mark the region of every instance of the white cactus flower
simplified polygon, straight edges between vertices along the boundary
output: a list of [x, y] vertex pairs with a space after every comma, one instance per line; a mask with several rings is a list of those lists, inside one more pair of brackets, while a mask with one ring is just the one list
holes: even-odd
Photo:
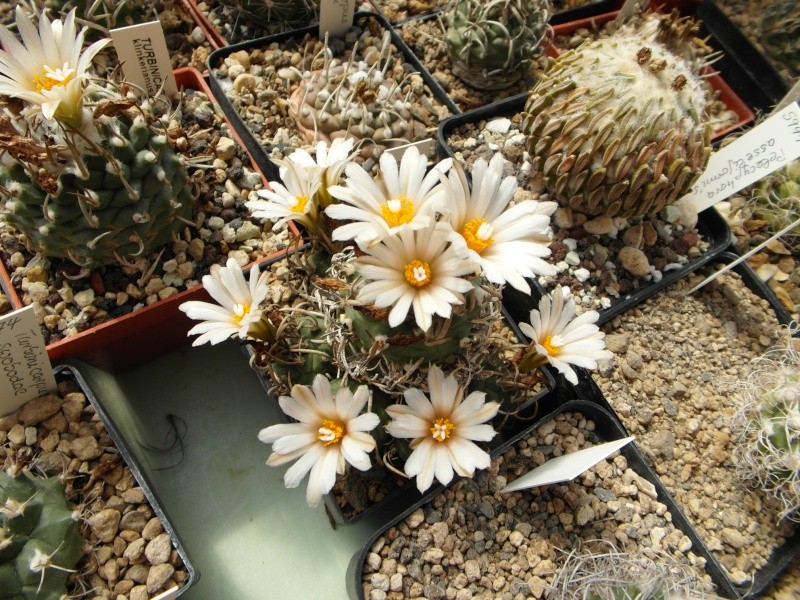
[[482, 159], [476, 160], [472, 172], [472, 190], [471, 193], [462, 167], [456, 163], [447, 177], [442, 180], [445, 192], [442, 196], [447, 202], [443, 210], [450, 212], [443, 221], [450, 224], [453, 230], [450, 239], [459, 255], [470, 259], [480, 266], [483, 275], [492, 283], [507, 284], [530, 295], [530, 285], [524, 280], [539, 275], [556, 275], [556, 269], [542, 259], [550, 255], [550, 217], [557, 208], [556, 202], [539, 202], [528, 199], [509, 207], [518, 186], [515, 176], [503, 177], [504, 157], [496, 153], [489, 163]]
[[388, 433], [397, 438], [411, 438], [412, 453], [406, 461], [404, 470], [408, 476], [415, 477], [419, 491], [424, 493], [432, 484], [434, 477], [443, 484], [448, 484], [455, 474], [472, 477], [476, 469], [486, 469], [490, 463], [490, 455], [473, 442], [488, 442], [497, 434], [492, 426], [485, 423], [496, 415], [501, 405], [495, 402], [485, 402], [485, 393], [475, 391], [464, 397], [464, 390], [452, 374], [445, 378], [441, 368], [431, 364], [428, 377], [430, 399], [417, 388], [407, 389], [404, 394], [406, 404], [395, 404], [385, 410], [393, 420], [386, 426]]
[[5, 50], [0, 50], [0, 95], [21, 99], [31, 105], [28, 113], [40, 113], [47, 119], [56, 119], [77, 127], [81, 124], [87, 73], [96, 54], [109, 43], [109, 39], [98, 40], [83, 51], [85, 28], [77, 33], [75, 22], [75, 10], [70, 11], [63, 23], [59, 20], [49, 21], [42, 12], [39, 16], [39, 26], [37, 30], [30, 17], [21, 7], [16, 6], [16, 25], [22, 42], [4, 26], [0, 26], [0, 42]]
[[368, 454], [377, 446], [374, 438], [368, 433], [379, 424], [379, 417], [372, 412], [361, 413], [369, 398], [369, 391], [366, 385], [359, 386], [354, 394], [345, 386], [340, 387], [334, 397], [329, 380], [324, 375], [316, 375], [311, 386], [295, 385], [291, 391], [291, 396], [281, 396], [279, 400], [282, 411], [299, 422], [273, 425], [261, 430], [258, 436], [260, 441], [272, 444], [272, 452], [267, 461], [268, 466], [276, 466], [297, 459], [284, 475], [284, 482], [287, 488], [297, 487], [305, 475], [310, 472], [306, 498], [308, 506], [316, 506], [323, 495], [333, 488], [337, 474], [343, 474], [347, 463], [364, 472], [372, 466]]
[[600, 315], [595, 311], [587, 311], [574, 319], [576, 306], [568, 288], [557, 287], [552, 293], [541, 298], [538, 310], [534, 309], [530, 311], [530, 324], [522, 322], [519, 325], [522, 332], [532, 340], [531, 348], [519, 367], [524, 370], [526, 362], [533, 363], [534, 368], [548, 362], [565, 376], [570, 383], [577, 384], [577, 375], [570, 365], [592, 369], [597, 367], [597, 361], [613, 358], [613, 353], [605, 349], [605, 335], [595, 324]]
[[197, 346], [207, 342], [213, 345], [234, 337], [245, 339], [255, 336], [260, 329], [262, 315], [260, 305], [269, 295], [268, 272], [260, 273], [257, 264], [251, 268], [249, 282], [245, 278], [241, 268], [234, 258], [229, 258], [225, 266], [213, 265], [209, 274], [203, 277], [202, 282], [206, 290], [218, 304], [199, 301], [184, 302], [179, 308], [191, 319], [203, 321], [192, 328], [187, 335], [201, 334], [191, 345]]
[[291, 160], [276, 160], [283, 183], [275, 181], [270, 182], [270, 190], [258, 190], [257, 195], [263, 199], [249, 201], [245, 203], [255, 218], [274, 221], [275, 228], [283, 228], [290, 219], [303, 225], [312, 231], [317, 231], [319, 211], [313, 200], [314, 195], [320, 187], [321, 181], [318, 172], [314, 172]]

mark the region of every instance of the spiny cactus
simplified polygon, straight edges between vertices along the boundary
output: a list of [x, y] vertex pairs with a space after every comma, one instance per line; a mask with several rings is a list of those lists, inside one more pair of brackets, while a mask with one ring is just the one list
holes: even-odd
[[528, 64], [539, 50], [539, 42], [543, 38], [552, 12], [550, 0], [493, 0], [489, 2], [478, 0], [453, 0], [446, 10], [447, 31], [445, 37], [453, 71], [457, 76], [473, 87], [489, 90], [507, 88], [522, 77]]
[[762, 18], [760, 41], [767, 53], [783, 62], [797, 73], [800, 73], [800, 4], [795, 0], [773, 0], [765, 7]]
[[234, 9], [246, 17], [261, 25], [276, 24], [287, 26], [305, 25], [312, 21], [316, 20], [319, 9], [320, 0], [221, 0], [221, 3]]
[[[76, 64], [39, 65], [40, 60], [56, 60], [42, 51], [20, 58], [33, 73], [29, 78], [37, 83], [35, 92], [28, 91], [28, 80], [17, 81], [18, 72], [2, 72], [0, 93], [21, 99], [22, 106], [10, 103], [0, 122], [0, 147], [9, 158], [0, 169], [0, 197], [4, 202], [3, 219], [25, 235], [33, 250], [47, 257], [68, 259], [86, 269], [117, 262], [128, 263], [166, 243], [192, 219], [192, 198], [185, 164], [172, 147], [166, 120], [156, 114], [157, 101], [143, 101], [123, 92], [117, 83], [89, 84], [85, 69], [91, 66], [85, 55], [93, 55], [106, 41], [96, 42], [77, 60], [84, 31], [71, 40], [61, 40], [62, 47], [77, 46], [66, 51]], [[40, 27], [75, 32], [73, 11], [64, 24], [41, 17]], [[33, 24], [23, 22], [29, 18], [18, 9], [16, 22], [28, 31]], [[43, 36], [41, 44], [48, 46], [55, 42]]]
[[142, 23], [148, 20], [148, 12], [153, 5], [145, 0], [47, 0], [44, 4], [51, 12], [51, 14], [66, 16], [71, 10], [75, 9], [78, 19], [89, 28], [88, 36], [94, 39], [107, 35], [110, 29]]
[[[337, 137], [347, 137], [363, 141], [362, 148], [371, 148], [375, 157], [385, 148], [407, 143], [414, 140], [414, 123], [410, 94], [403, 96], [401, 82], [386, 80], [386, 73], [393, 63], [390, 36], [388, 30], [383, 35], [380, 49], [370, 48], [363, 60], [356, 60], [357, 48], [353, 49], [350, 59], [345, 62], [332, 56], [324, 48], [322, 52], [324, 63], [319, 71], [302, 73], [303, 82], [290, 98], [290, 105], [298, 124], [312, 143], [321, 140], [327, 141]], [[295, 75], [285, 72], [287, 79]]]
[[710, 155], [710, 128], [707, 122], [706, 109], [709, 99], [704, 82], [696, 75], [696, 64], [672, 53], [662, 41], [671, 31], [668, 21], [659, 21], [655, 35], [651, 24], [641, 35], [635, 31], [619, 31], [613, 37], [589, 40], [576, 49], [565, 52], [547, 70], [533, 88], [523, 113], [523, 130], [527, 135], [534, 170], [540, 172], [561, 203], [585, 214], [630, 217], [654, 214], [686, 193], [704, 168]]
[[[765, 222], [769, 232], [774, 234], [788, 226], [800, 217], [800, 160], [794, 160], [782, 168], [768, 175], [744, 193], [746, 205], [753, 219]], [[800, 246], [800, 225], [781, 236], [781, 241], [793, 248]]]
[[781, 518], [788, 518], [794, 521], [800, 521], [800, 408], [800, 355], [794, 345], [798, 340], [789, 339], [787, 348], [779, 348], [765, 354], [756, 361], [748, 378], [740, 383], [738, 398], [739, 406], [732, 424], [732, 430], [736, 435], [734, 458], [737, 465], [737, 473], [746, 483], [763, 490], [782, 503]]
[[66, 597], [66, 580], [68, 574], [81, 557], [82, 539], [78, 531], [76, 513], [65, 498], [63, 486], [57, 478], [39, 478], [26, 471], [18, 473], [0, 472], [0, 599], [17, 600], [60, 600]]

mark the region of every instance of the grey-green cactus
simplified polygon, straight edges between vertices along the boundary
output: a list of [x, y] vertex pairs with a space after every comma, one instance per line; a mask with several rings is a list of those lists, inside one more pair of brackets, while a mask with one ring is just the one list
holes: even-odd
[[709, 100], [706, 86], [696, 72], [696, 60], [676, 55], [668, 49], [668, 38], [675, 32], [667, 20], [650, 23], [641, 33], [636, 30], [619, 31], [612, 37], [587, 41], [579, 47], [562, 54], [536, 83], [525, 106], [522, 129], [528, 135], [528, 146], [534, 170], [542, 174], [559, 202], [585, 214], [630, 217], [654, 214], [686, 193], [704, 168], [710, 155], [710, 131], [706, 113]]
[[445, 37], [453, 71], [457, 76], [473, 87], [490, 90], [508, 87], [521, 78], [536, 53], [540, 51], [539, 44], [545, 33], [552, 12], [550, 0], [492, 0], [486, 3], [479, 0], [453, 0], [446, 10], [447, 31]]
[[793, 345], [796, 340], [789, 340], [787, 349], [775, 349], [762, 356], [754, 365], [749, 377], [738, 385], [738, 408], [733, 420], [731, 429], [736, 435], [736, 444], [734, 454], [738, 475], [751, 486], [762, 489], [782, 504], [781, 517], [800, 521], [800, 408], [800, 355]]
[[8, 146], [10, 155], [17, 159], [16, 164], [0, 168], [0, 193], [5, 203], [4, 219], [25, 235], [35, 251], [47, 257], [68, 259], [85, 268], [133, 260], [165, 244], [192, 219], [192, 200], [186, 168], [180, 157], [171, 147], [164, 122], [153, 115], [147, 103], [137, 105], [132, 101], [119, 101], [107, 115], [101, 108], [95, 113], [96, 143], [84, 148], [74, 157], [75, 165], [65, 168], [63, 162], [53, 161], [43, 149], [32, 154], [30, 143], [23, 148], [22, 142]]
[[66, 584], [67, 576], [81, 557], [83, 542], [78, 530], [76, 513], [65, 498], [63, 486], [57, 478], [39, 478], [26, 471], [15, 474], [0, 471], [0, 600], [61, 600], [67, 597]]
[[302, 78], [302, 82], [289, 100], [293, 115], [309, 142], [329, 141], [338, 137], [349, 137], [359, 141], [363, 154], [370, 153], [376, 157], [383, 149], [416, 141], [412, 104], [401, 83], [385, 77], [394, 62], [390, 35], [387, 31], [383, 34], [381, 48], [369, 48], [362, 60], [357, 59], [357, 48], [353, 49], [350, 60], [344, 61], [333, 57], [324, 48], [322, 52], [323, 64], [321, 69], [311, 72], [299, 73], [288, 67], [277, 74], [288, 79]]
[[320, 4], [319, 0], [222, 0], [222, 4], [229, 6], [246, 17], [263, 26], [274, 24], [281, 26], [293, 26], [306, 25], [317, 18]]
[[760, 42], [768, 54], [786, 64], [796, 73], [800, 73], [800, 4], [795, 0], [772, 0], [765, 8], [762, 16]]

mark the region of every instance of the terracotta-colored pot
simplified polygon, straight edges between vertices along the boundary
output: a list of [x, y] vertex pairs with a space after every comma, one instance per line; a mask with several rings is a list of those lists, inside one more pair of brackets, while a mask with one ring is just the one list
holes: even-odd
[[[122, 372], [183, 345], [189, 341], [187, 333], [195, 323], [178, 309], [181, 304], [189, 300], [211, 301], [210, 297], [201, 284], [170, 297], [47, 345], [46, 350], [51, 361], [56, 362], [71, 358], [78, 358], [97, 367], [113, 372]], [[201, 90], [214, 103], [214, 97], [201, 73], [193, 68], [182, 68], [174, 71], [179, 88]], [[20, 294], [12, 282], [5, 264], [0, 260], [0, 279], [14, 309], [25, 307]], [[285, 256], [288, 250], [283, 250], [261, 260], [258, 264], [276, 261]], [[229, 135], [244, 149], [242, 142], [228, 122]], [[290, 223], [290, 230], [299, 240], [299, 233], [294, 224]], [[261, 172], [250, 157], [252, 169]], [[262, 179], [267, 186], [267, 181], [262, 174]]]
[[204, 11], [199, 8], [195, 0], [179, 0], [184, 6], [204, 33], [211, 46], [215, 50], [229, 45], [228, 41], [222, 34], [211, 22]]

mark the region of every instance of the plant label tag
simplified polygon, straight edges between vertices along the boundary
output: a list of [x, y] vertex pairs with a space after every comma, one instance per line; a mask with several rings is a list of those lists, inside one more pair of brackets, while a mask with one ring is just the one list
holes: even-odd
[[161, 23], [156, 21], [118, 28], [109, 31], [126, 79], [133, 84], [138, 86], [150, 96], [156, 95], [163, 89], [163, 93], [170, 97], [178, 91]]
[[0, 317], [0, 416], [11, 413], [30, 400], [57, 389], [51, 365], [45, 349], [45, 343], [35, 316], [33, 306], [27, 306]]
[[789, 90], [786, 94], [776, 106], [771, 114], [780, 110], [784, 108], [788, 104], [800, 101], [800, 80], [798, 80]]
[[323, 40], [326, 34], [333, 37], [341, 36], [347, 32], [353, 25], [355, 5], [355, 0], [322, 0], [320, 6], [319, 31], [319, 38]]
[[386, 152], [390, 153], [398, 162], [401, 161], [402, 157], [406, 150], [413, 146], [417, 148], [421, 155], [426, 155], [432, 152], [435, 148], [436, 144], [436, 139], [428, 138], [416, 142], [405, 144], [391, 148], [386, 149]]
[[628, 437], [594, 446], [575, 452], [551, 459], [538, 467], [518, 478], [501, 490], [501, 492], [509, 492], [573, 480], [578, 476], [632, 441], [634, 436]]
[[174, 600], [178, 595], [179, 590], [181, 589], [176, 586], [171, 588], [152, 598], [151, 600]]
[[791, 103], [742, 136], [712, 155], [705, 170], [696, 181], [690, 193], [683, 197], [690, 197], [698, 212], [705, 209], [754, 183], [800, 156], [800, 107], [795, 103]]

